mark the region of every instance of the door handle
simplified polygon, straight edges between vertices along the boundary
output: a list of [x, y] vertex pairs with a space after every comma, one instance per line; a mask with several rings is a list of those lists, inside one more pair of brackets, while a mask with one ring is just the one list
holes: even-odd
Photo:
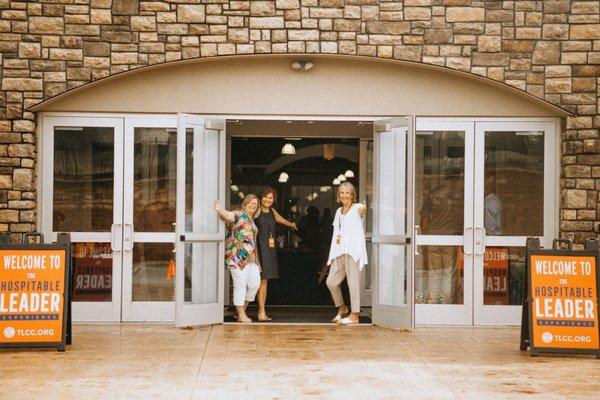
[[[134, 246], [133, 239], [133, 225], [128, 223], [124, 223], [125, 230], [124, 228], [125, 234], [124, 241], [126, 245], [125, 248], [124, 250], [128, 252], [132, 251]], [[127, 244], [128, 244], [130, 245], [128, 247]]]
[[[118, 249], [115, 245], [115, 229], [118, 227], [122, 227], [122, 225], [120, 224], [113, 224], [112, 223], [110, 232], [111, 234], [111, 240], [110, 244], [111, 250], [112, 252], [116, 252], [121, 251], [121, 247], [120, 245]], [[118, 243], [119, 243], [123, 242], [119, 239]], [[122, 233], [121, 235], [121, 239], [122, 239]]]
[[[463, 238], [463, 253], [468, 255], [472, 255], [473, 253], [473, 239], [472, 235], [473, 231], [473, 228], [469, 226], [464, 229]], [[471, 232], [471, 234], [467, 233]]]
[[[476, 255], [483, 255], [485, 252], [486, 245], [485, 244], [485, 240], [486, 232], [485, 228], [481, 227], [476, 227], [475, 230], [476, 235], [475, 239], [475, 243], [477, 246], [478, 251], [475, 252]], [[479, 233], [481, 234], [476, 234]]]
[[420, 225], [414, 225], [413, 229], [414, 247], [415, 248], [414, 253], [415, 256], [420, 255], [419, 251], [418, 253], [417, 237], [417, 233], [420, 228]]

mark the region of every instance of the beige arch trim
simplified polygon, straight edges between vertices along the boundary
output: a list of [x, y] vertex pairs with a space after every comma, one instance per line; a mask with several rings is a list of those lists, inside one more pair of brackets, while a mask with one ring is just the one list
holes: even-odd
[[[294, 55], [241, 55], [212, 57], [164, 63], [119, 73], [70, 90], [31, 107], [30, 111], [125, 112], [185, 112], [237, 114], [258, 114], [343, 115], [404, 115], [408, 114], [446, 116], [568, 116], [568, 112], [541, 99], [506, 84], [466, 72], [420, 63], [359, 56], [301, 54]], [[369, 101], [377, 103], [374, 93], [385, 93], [384, 100], [399, 100], [394, 112], [389, 113], [390, 107], [363, 107], [366, 112], [332, 112], [333, 106], [324, 108], [314, 101], [322, 97], [324, 101], [351, 101], [350, 95], [354, 96], [354, 102]], [[309, 60], [316, 65], [311, 71], [301, 73], [291, 70], [290, 63], [299, 60]], [[264, 112], [250, 110], [248, 106], [262, 100], [261, 95], [273, 98], [273, 104], [267, 102]], [[424, 108], [443, 101], [450, 103], [464, 102], [462, 113], [457, 107], [443, 106]], [[289, 112], [279, 112], [275, 104], [283, 106], [282, 102], [295, 101]], [[308, 97], [305, 102], [310, 107], [300, 107], [302, 102], [292, 98], [296, 92]], [[492, 104], [485, 107], [485, 99], [490, 99]], [[332, 96], [331, 89], [339, 93], [339, 97]], [[249, 100], [245, 104], [238, 97], [245, 97]], [[423, 96], [431, 101], [417, 101]], [[211, 95], [219, 101], [209, 102]], [[418, 81], [419, 85], [411, 84], [411, 79]], [[408, 101], [403, 95], [413, 97]], [[381, 113], [374, 109], [385, 109]]]
[[[271, 174], [289, 164], [293, 162], [308, 158], [317, 157], [323, 157], [323, 145], [314, 145], [298, 149], [295, 155], [288, 155], [280, 157], [267, 166], [265, 170], [265, 174]], [[351, 146], [339, 144], [334, 144], [335, 152], [335, 158], [343, 158], [353, 162], [358, 163], [359, 154], [358, 148]]]

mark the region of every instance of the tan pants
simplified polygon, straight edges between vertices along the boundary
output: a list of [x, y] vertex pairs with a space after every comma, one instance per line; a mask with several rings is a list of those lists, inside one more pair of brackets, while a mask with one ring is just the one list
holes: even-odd
[[340, 286], [344, 279], [347, 279], [347, 283], [349, 288], [351, 304], [351, 313], [360, 313], [360, 273], [358, 265], [351, 256], [345, 254], [338, 257], [332, 262], [326, 283], [331, 293], [335, 306], [339, 307], [344, 304], [344, 302]]

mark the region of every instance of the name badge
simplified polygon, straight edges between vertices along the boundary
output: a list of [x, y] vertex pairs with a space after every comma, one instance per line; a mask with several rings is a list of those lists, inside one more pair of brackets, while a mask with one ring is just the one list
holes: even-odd
[[336, 237], [336, 244], [339, 244], [337, 245], [341, 244], [341, 236], [339, 233]]

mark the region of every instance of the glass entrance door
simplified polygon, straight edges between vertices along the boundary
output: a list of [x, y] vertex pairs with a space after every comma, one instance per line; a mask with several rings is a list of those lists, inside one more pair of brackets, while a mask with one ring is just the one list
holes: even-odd
[[221, 204], [225, 204], [225, 122], [205, 119], [200, 117], [186, 114], [178, 114], [177, 125], [177, 225], [175, 286], [176, 326], [186, 326], [222, 323], [224, 312], [224, 251], [225, 227], [213, 209], [214, 200], [219, 200]]
[[525, 241], [528, 236], [539, 237], [546, 246], [550, 246], [555, 230], [555, 135], [555, 122], [504, 121], [500, 122], [419, 120], [417, 124], [415, 152], [415, 207], [418, 251], [415, 255], [415, 295], [417, 324], [497, 325], [520, 323], [524, 271]]
[[55, 240], [57, 232], [70, 232], [73, 243], [74, 278], [73, 319], [77, 321], [174, 321], [174, 241], [177, 147], [176, 118], [117, 118], [45, 117], [42, 123], [42, 181], [41, 196], [43, 204], [41, 226], [46, 241]]
[[[41, 215], [41, 229], [47, 242], [56, 241], [56, 232], [70, 232], [73, 244], [73, 319], [81, 321], [119, 321], [121, 317], [121, 289], [123, 238], [123, 174], [123, 118], [92, 118], [58, 117], [43, 119], [41, 140], [42, 144], [41, 166], [42, 180], [40, 192], [43, 208]], [[36, 220], [32, 214], [32, 224]]]
[[415, 261], [415, 286], [416, 320], [417, 324], [453, 324], [468, 325], [472, 323], [473, 269], [464, 267], [472, 264], [472, 231], [473, 221], [472, 204], [469, 200], [472, 196], [473, 174], [473, 123], [438, 121], [418, 121], [417, 126], [415, 149], [415, 221], [417, 234]]
[[174, 321], [174, 257], [177, 161], [177, 141], [176, 118], [145, 118], [125, 118], [124, 172], [123, 249], [123, 321]]
[[554, 236], [556, 216], [555, 191], [556, 174], [555, 165], [555, 122], [476, 122], [475, 149], [474, 216], [473, 247], [474, 285], [474, 325], [494, 325], [519, 324], [521, 320], [525, 259], [526, 237], [538, 237], [548, 249]]
[[413, 221], [412, 209], [414, 117], [407, 117], [380, 121], [374, 123], [374, 144], [373, 227], [371, 260], [373, 281], [372, 311], [374, 324], [392, 328], [412, 328], [414, 324], [412, 255], [413, 247], [411, 242]]

